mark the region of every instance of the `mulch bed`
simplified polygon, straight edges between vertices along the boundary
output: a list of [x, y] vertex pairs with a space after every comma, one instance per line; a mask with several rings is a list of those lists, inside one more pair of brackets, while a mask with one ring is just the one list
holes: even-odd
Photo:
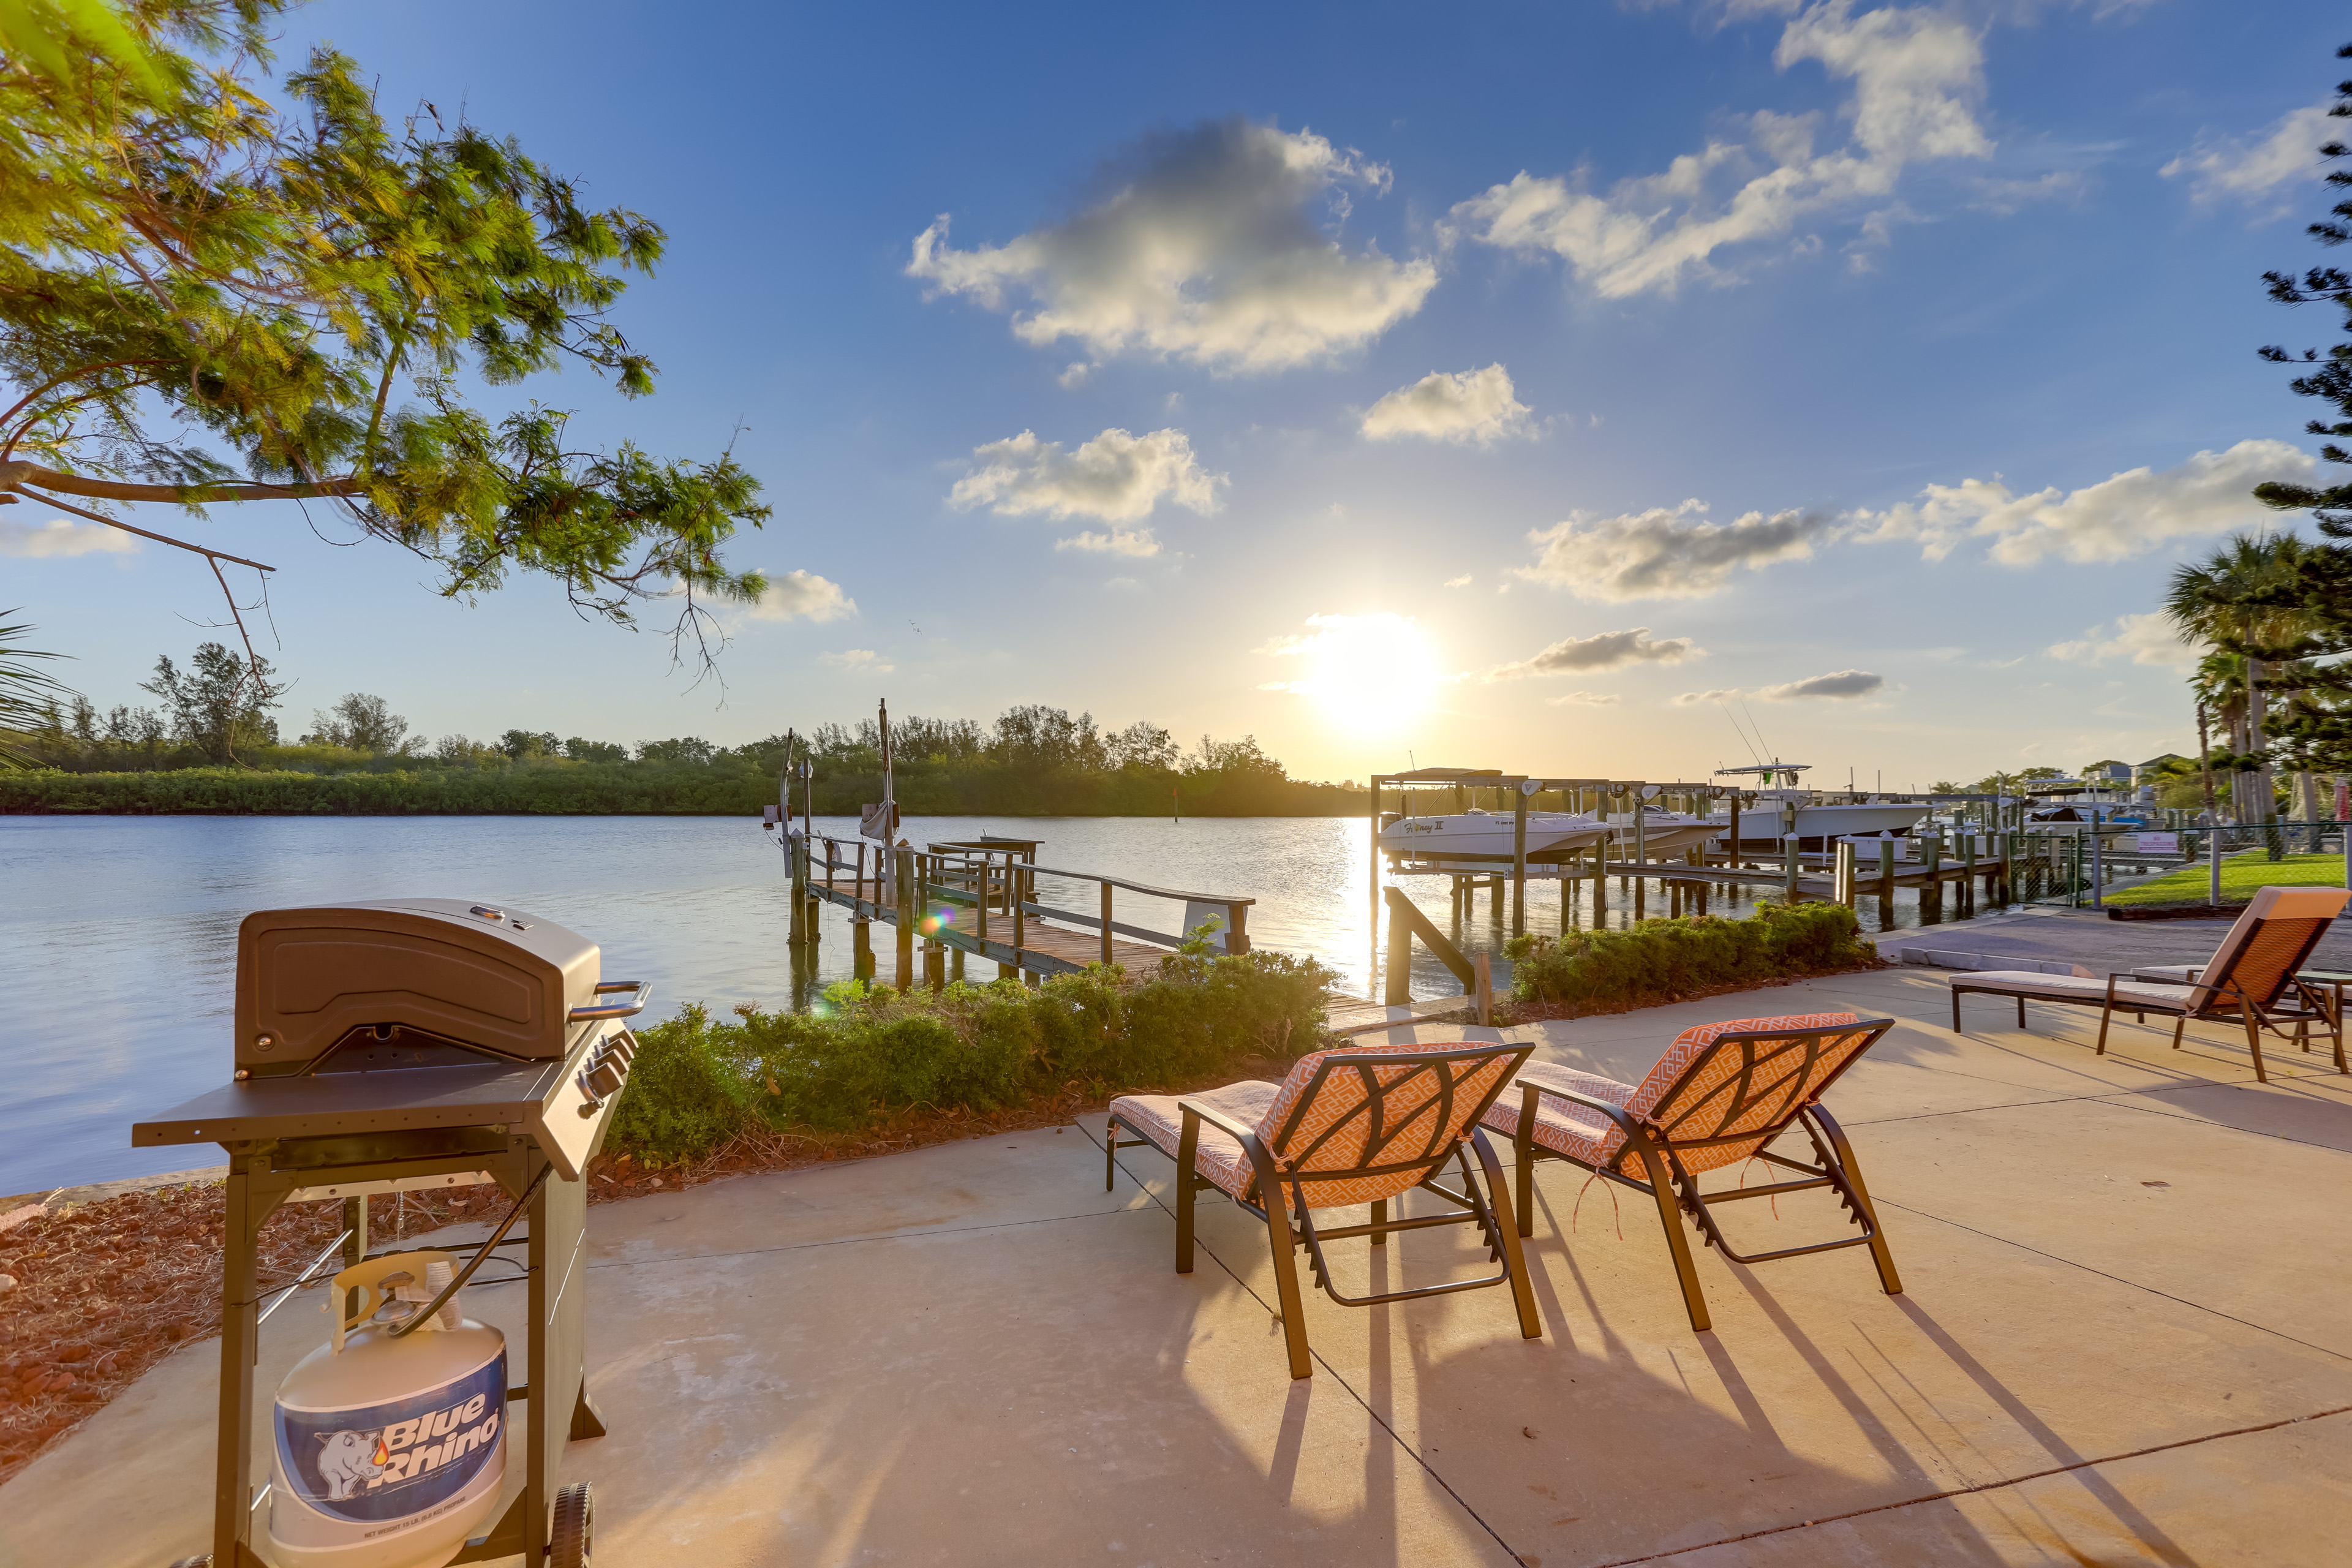
[[[215, 1184], [154, 1189], [60, 1208], [0, 1234], [0, 1481], [5, 1481], [174, 1351], [218, 1331], [225, 1188]], [[588, 1170], [591, 1205], [698, 1186], [729, 1177], [858, 1160], [969, 1139], [1061, 1125], [1108, 1103], [1072, 1089], [1001, 1111], [903, 1111], [851, 1134], [749, 1134], [699, 1160], [657, 1166], [625, 1156], [599, 1155]], [[503, 1216], [509, 1203], [500, 1193], [474, 1186], [402, 1194], [396, 1205], [379, 1196], [371, 1202], [371, 1243], [375, 1249], [449, 1224]], [[341, 1233], [341, 1203], [331, 1201], [281, 1206], [262, 1227], [260, 1276], [264, 1289], [293, 1279]], [[1282, 1076], [1286, 1062], [1250, 1058], [1217, 1079], [1178, 1087], [1179, 1093], [1241, 1078]]]

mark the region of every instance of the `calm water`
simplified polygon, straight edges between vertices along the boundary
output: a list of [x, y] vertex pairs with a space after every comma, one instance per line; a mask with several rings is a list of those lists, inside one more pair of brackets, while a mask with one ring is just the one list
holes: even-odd
[[[0, 1040], [0, 1194], [185, 1168], [218, 1159], [211, 1146], [132, 1151], [129, 1125], [226, 1080], [237, 922], [252, 910], [354, 899], [452, 896], [517, 908], [577, 930], [602, 943], [605, 976], [654, 981], [656, 1016], [687, 1001], [786, 1006], [792, 996], [782, 858], [757, 822], [740, 818], [557, 817], [0, 817], [0, 934], [9, 952], [14, 1025]], [[1255, 897], [1248, 927], [1255, 943], [1316, 956], [1340, 972], [1347, 990], [1370, 994], [1369, 866], [1360, 820], [908, 819], [905, 835], [917, 843], [991, 832], [1045, 840], [1040, 861], [1187, 890]], [[845, 916], [827, 906], [817, 963], [821, 981], [848, 977], [852, 951]], [[1121, 893], [1118, 919], [1150, 929], [1173, 930], [1181, 910]], [[1444, 879], [1414, 878], [1405, 887], [1442, 929], [1451, 918]], [[1501, 944], [1484, 894], [1459, 933], [1470, 952]], [[1415, 995], [1458, 991], [1449, 974], [1416, 949]], [[1530, 929], [1559, 929], [1558, 890], [1530, 885]], [[1042, 902], [1092, 910], [1094, 890], [1040, 879]], [[818, 830], [854, 835], [854, 823], [818, 818]], [[1613, 925], [1631, 901], [1610, 885]], [[876, 942], [887, 974], [890, 958], [886, 932]], [[1917, 918], [1907, 901], [1895, 911], [1898, 924]]]

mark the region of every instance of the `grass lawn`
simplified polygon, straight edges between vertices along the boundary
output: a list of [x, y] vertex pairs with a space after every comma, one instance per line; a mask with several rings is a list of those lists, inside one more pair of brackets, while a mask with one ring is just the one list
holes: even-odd
[[[2291, 854], [2274, 862], [2259, 852], [2224, 858], [2221, 868], [2223, 901], [2249, 900], [2257, 888], [2267, 886], [2344, 886], [2345, 860], [2342, 855]], [[2210, 869], [2202, 863], [2105, 896], [2104, 901], [2107, 906], [2122, 906], [2208, 902], [2210, 891]]]

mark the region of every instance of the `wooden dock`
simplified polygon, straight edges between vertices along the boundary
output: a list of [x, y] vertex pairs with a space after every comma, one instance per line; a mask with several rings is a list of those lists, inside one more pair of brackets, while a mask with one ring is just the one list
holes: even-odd
[[[852, 968], [860, 978], [873, 978], [877, 968], [869, 931], [877, 921], [892, 929], [900, 987], [961, 978], [966, 956], [996, 962], [1000, 975], [1080, 973], [1095, 963], [1120, 964], [1132, 973], [1148, 973], [1206, 922], [1214, 921], [1212, 946], [1227, 952], [1247, 952], [1247, 898], [1161, 889], [1122, 879], [1044, 867], [1034, 863], [1035, 840], [976, 840], [886, 853], [882, 846], [793, 835], [782, 847], [798, 858], [793, 873], [810, 905], [829, 903], [849, 913], [856, 949]], [[1477, 1002], [1466, 994], [1387, 1005], [1334, 991], [1327, 996], [1327, 1030], [1345, 1037], [1407, 1026], [1475, 1019]], [[1121, 892], [1182, 905], [1181, 933], [1150, 930], [1116, 918]], [[1040, 903], [1035, 884], [1041, 877], [1095, 883], [1098, 890], [1095, 914]], [[814, 934], [813, 907], [795, 921], [795, 941]]]
[[1327, 1029], [1329, 1034], [1345, 1037], [1404, 1026], [1445, 1023], [1470, 1023], [1475, 1020], [1475, 1001], [1468, 994], [1433, 998], [1396, 1005], [1385, 1005], [1335, 993], [1327, 999]]
[[[893, 929], [898, 985], [916, 984], [914, 954], [919, 942], [927, 982], [961, 974], [966, 955], [993, 961], [1003, 973], [1053, 974], [1082, 972], [1092, 963], [1149, 965], [1179, 950], [1192, 933], [1206, 925], [1211, 946], [1235, 953], [1249, 950], [1246, 918], [1253, 898], [1163, 889], [1118, 878], [1040, 866], [1034, 861], [1039, 841], [1007, 839], [950, 841], [916, 847], [793, 835], [784, 847], [796, 858], [793, 882], [814, 902], [830, 903], [849, 912], [861, 950], [854, 967], [862, 977], [872, 977], [869, 924], [878, 921]], [[1180, 932], [1164, 931], [1118, 919], [1119, 891], [1181, 906]], [[1056, 908], [1037, 901], [1039, 877], [1096, 884], [1097, 907], [1093, 912]]]

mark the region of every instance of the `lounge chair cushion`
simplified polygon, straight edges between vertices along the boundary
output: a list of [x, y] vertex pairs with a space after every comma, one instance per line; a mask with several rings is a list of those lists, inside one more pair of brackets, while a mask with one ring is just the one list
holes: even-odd
[[[1114, 1099], [1110, 1110], [1120, 1124], [1147, 1138], [1172, 1160], [1177, 1157], [1181, 1140], [1181, 1113], [1177, 1097], [1163, 1095], [1128, 1095]], [[1234, 1198], [1242, 1197], [1255, 1174], [1251, 1161], [1238, 1139], [1203, 1120], [1198, 1144], [1198, 1173]], [[1212, 1106], [1243, 1126], [1255, 1126], [1279, 1092], [1278, 1084], [1249, 1079], [1187, 1097]]]
[[[1948, 981], [1954, 988], [2070, 1004], [2103, 1006], [2107, 999], [2107, 983], [2105, 979], [2059, 975], [2022, 971], [1988, 971], [1955, 974]], [[2117, 981], [2113, 994], [2118, 1010], [2177, 1014], [2192, 1011], [2199, 986], [2137, 981]], [[2218, 1010], [2231, 1010], [2226, 1004]]]
[[[1681, 1138], [1709, 1138], [1756, 1129], [1759, 1136], [1735, 1143], [1677, 1150], [1685, 1168], [1694, 1173], [1747, 1160], [1834, 1075], [1871, 1035], [1861, 1028], [1819, 1053], [1803, 1085], [1786, 1082], [1803, 1059], [1792, 1054], [1780, 1079], [1763, 1078], [1750, 1088], [1748, 1102], [1735, 1120], [1726, 1123], [1718, 1112], [1733, 1108], [1732, 1082], [1741, 1068], [1741, 1054], [1732, 1049], [1717, 1053], [1689, 1082], [1677, 1089], [1677, 1083], [1724, 1034], [1822, 1028], [1860, 1023], [1853, 1013], [1830, 1013], [1725, 1021], [1695, 1026], [1679, 1035], [1638, 1087], [1550, 1064], [1529, 1063], [1517, 1081], [1578, 1092], [1623, 1106], [1634, 1115]], [[1621, 1128], [1597, 1112], [1545, 1096], [1540, 1099], [1531, 1139], [1591, 1167], [1604, 1165], [1616, 1156], [1625, 1139]], [[1484, 1117], [1485, 1125], [1516, 1138], [1521, 1097], [1507, 1090]], [[1649, 1180], [1643, 1155], [1630, 1156], [1624, 1173], [1638, 1180]]]
[[[1531, 1134], [1534, 1141], [1588, 1165], [1604, 1164], [1622, 1142], [1622, 1131], [1603, 1115], [1582, 1106], [1547, 1096], [1538, 1099], [1537, 1124]], [[1550, 1063], [1530, 1061], [1521, 1071], [1511, 1089], [1499, 1098], [1484, 1117], [1484, 1125], [1504, 1135], [1517, 1138], [1522, 1106], [1517, 1085], [1533, 1082], [1542, 1088], [1567, 1090], [1622, 1106], [1630, 1100], [1637, 1087]]]

